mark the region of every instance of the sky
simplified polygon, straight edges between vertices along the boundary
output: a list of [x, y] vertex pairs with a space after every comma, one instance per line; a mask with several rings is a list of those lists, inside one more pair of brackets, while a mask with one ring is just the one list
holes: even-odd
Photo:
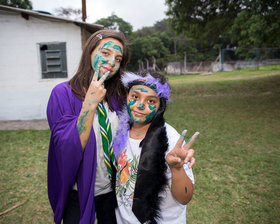
[[[164, 4], [166, 0], [86, 0], [87, 16], [86, 22], [93, 23], [101, 18], [105, 18], [109, 16], [113, 13], [124, 20], [132, 25], [134, 31], [146, 26], [153, 26], [156, 22], [166, 18], [165, 11], [167, 11], [167, 6]], [[82, 0], [31, 0], [34, 10], [38, 10], [47, 11], [54, 14], [55, 10], [54, 9], [62, 7], [66, 8], [70, 7], [76, 9], [81, 8]]]

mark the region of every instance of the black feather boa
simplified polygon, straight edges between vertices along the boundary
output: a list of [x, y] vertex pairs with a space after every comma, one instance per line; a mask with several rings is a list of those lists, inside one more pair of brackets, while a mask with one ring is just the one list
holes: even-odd
[[165, 125], [165, 121], [163, 117], [163, 113], [159, 113], [153, 120], [146, 134], [146, 136], [140, 145], [142, 147], [140, 159], [138, 169], [136, 182], [135, 187], [133, 203], [132, 210], [140, 222], [156, 223], [156, 218], [158, 218], [160, 213], [160, 205], [161, 199], [158, 194], [163, 191], [168, 182], [166, 175], [167, 167], [165, 161], [165, 154], [168, 148], [168, 140]]

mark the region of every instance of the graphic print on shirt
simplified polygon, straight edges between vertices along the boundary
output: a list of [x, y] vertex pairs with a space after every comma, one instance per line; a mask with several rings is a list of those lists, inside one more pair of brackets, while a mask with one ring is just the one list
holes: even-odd
[[125, 205], [123, 206], [127, 207], [131, 207], [132, 206], [133, 196], [137, 175], [137, 169], [139, 161], [139, 156], [134, 155], [132, 159], [128, 159], [128, 157], [126, 153], [126, 151], [123, 151], [118, 160], [117, 174], [116, 179], [116, 195], [117, 197], [122, 199], [122, 204], [119, 204], [119, 206]]

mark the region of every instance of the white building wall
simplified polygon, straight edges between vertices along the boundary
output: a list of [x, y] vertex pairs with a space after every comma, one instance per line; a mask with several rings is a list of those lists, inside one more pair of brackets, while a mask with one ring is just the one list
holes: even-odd
[[[0, 11], [0, 120], [15, 120], [42, 119], [46, 118], [46, 108], [49, 96], [53, 87], [58, 83], [69, 80], [74, 74], [77, 69], [82, 51], [81, 32], [80, 28], [72, 23], [60, 22], [55, 20], [51, 21], [47, 21], [40, 18], [29, 17], [29, 20], [22, 18], [20, 14], [10, 13]], [[67, 64], [68, 78], [62, 79], [42, 79], [39, 46], [43, 42], [66, 42]]]

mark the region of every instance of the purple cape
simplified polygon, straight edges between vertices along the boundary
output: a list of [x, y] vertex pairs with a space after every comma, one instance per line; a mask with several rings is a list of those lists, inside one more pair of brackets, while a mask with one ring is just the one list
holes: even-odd
[[87, 145], [84, 152], [83, 151], [77, 127], [77, 121], [82, 105], [82, 101], [76, 97], [67, 85], [67, 81], [56, 86], [53, 90], [50, 96], [47, 109], [47, 116], [51, 132], [48, 159], [48, 194], [50, 203], [54, 212], [54, 219], [55, 223], [60, 223], [63, 215], [68, 195], [75, 182], [77, 182], [80, 211], [80, 223], [95, 223], [94, 191], [96, 167], [96, 141], [93, 129], [91, 131]]

